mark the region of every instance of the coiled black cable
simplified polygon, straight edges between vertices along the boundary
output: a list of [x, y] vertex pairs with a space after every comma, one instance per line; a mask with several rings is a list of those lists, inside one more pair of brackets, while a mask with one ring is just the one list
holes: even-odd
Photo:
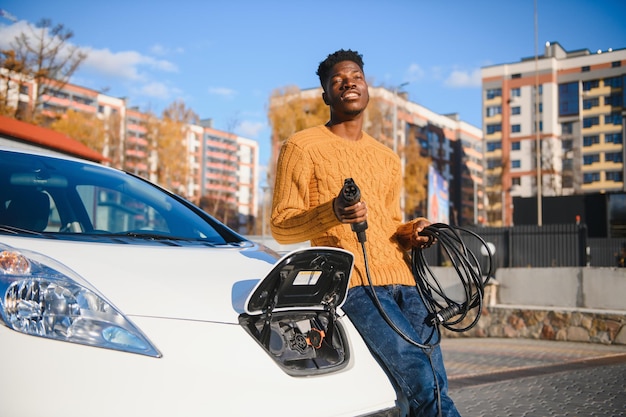
[[[411, 264], [417, 287], [421, 297], [432, 316], [432, 322], [454, 332], [464, 332], [469, 330], [477, 324], [482, 312], [484, 292], [485, 286], [492, 277], [493, 273], [493, 262], [491, 250], [485, 241], [477, 234], [467, 229], [442, 223], [434, 223], [424, 228], [421, 234], [429, 237], [429, 242], [440, 247], [446, 255], [460, 280], [465, 300], [456, 300], [447, 295], [441, 284], [428, 264], [423, 248], [413, 248], [411, 252]], [[476, 239], [486, 250], [487, 258], [486, 271], [483, 272], [479, 258], [465, 245], [469, 238]], [[477, 307], [476, 314], [469, 324], [465, 325], [460, 324], [468, 317], [469, 311]]]
[[[463, 287], [465, 297], [465, 301], [455, 300], [448, 296], [428, 264], [424, 254], [425, 248], [412, 248], [411, 253], [411, 265], [418, 292], [431, 316], [431, 322], [438, 333], [440, 326], [455, 332], [462, 332], [467, 331], [476, 325], [482, 313], [484, 291], [484, 287], [491, 278], [493, 273], [492, 253], [487, 244], [478, 234], [466, 229], [441, 223], [435, 223], [425, 227], [421, 234], [430, 238], [427, 247], [439, 245], [447, 256], [455, 269]], [[438, 417], [442, 414], [440, 389], [431, 356], [432, 349], [440, 343], [442, 335], [438, 334], [434, 344], [421, 344], [402, 332], [384, 310], [376, 294], [370, 274], [364, 234], [359, 239], [364, 257], [366, 274], [373, 299], [383, 318], [393, 330], [409, 343], [421, 348], [428, 357], [433, 373], [436, 390], [436, 400], [438, 408]], [[486, 274], [483, 273], [480, 263], [472, 251], [467, 248], [461, 234], [477, 239], [486, 250], [488, 261]], [[462, 327], [457, 327], [468, 315], [471, 309], [478, 307], [476, 315], [469, 325]]]

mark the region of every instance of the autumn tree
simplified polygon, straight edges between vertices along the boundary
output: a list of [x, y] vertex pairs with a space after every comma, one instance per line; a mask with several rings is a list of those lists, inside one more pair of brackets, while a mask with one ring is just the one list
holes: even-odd
[[148, 134], [151, 151], [155, 151], [158, 162], [157, 173], [157, 182], [166, 187], [186, 196], [186, 181], [189, 176], [189, 167], [187, 142], [188, 124], [194, 124], [198, 122], [198, 117], [192, 110], [188, 109], [183, 101], [175, 101], [164, 110], [160, 121], [153, 116], [148, 116]]
[[420, 146], [417, 140], [411, 140], [409, 144], [402, 150], [406, 159], [404, 178], [405, 202], [404, 213], [408, 219], [418, 216], [426, 216], [426, 211], [427, 192], [428, 182], [428, 170], [432, 160], [429, 156], [424, 156]]
[[70, 40], [74, 37], [73, 32], [67, 29], [61, 24], [53, 25], [50, 19], [42, 19], [35, 27], [29, 26], [29, 31], [20, 33], [10, 45], [13, 52], [13, 62], [21, 66], [21, 73], [35, 81], [35, 91], [33, 104], [30, 115], [18, 113], [18, 118], [36, 120], [41, 111], [46, 98], [54, 90], [62, 89], [69, 81], [82, 62], [86, 59], [87, 55], [76, 46], [70, 44]]
[[50, 129], [63, 133], [96, 151], [102, 153], [104, 148], [105, 130], [105, 123], [94, 114], [79, 112], [69, 109], [65, 114], [59, 115], [57, 119], [50, 125]]
[[[323, 101], [320, 94], [316, 94], [312, 96], [303, 95], [298, 87], [294, 86], [287, 86], [273, 91], [270, 100], [270, 105], [268, 113], [269, 122], [272, 129], [272, 148], [275, 155], [284, 141], [298, 131], [324, 123], [329, 119], [329, 111], [327, 106]], [[271, 170], [273, 173], [273, 166]]]
[[123, 121], [119, 110], [107, 115], [103, 118], [104, 132], [104, 140], [102, 153], [110, 162], [111, 166], [118, 168], [123, 168], [123, 159], [124, 147], [123, 140], [125, 135], [122, 131], [123, 127]]

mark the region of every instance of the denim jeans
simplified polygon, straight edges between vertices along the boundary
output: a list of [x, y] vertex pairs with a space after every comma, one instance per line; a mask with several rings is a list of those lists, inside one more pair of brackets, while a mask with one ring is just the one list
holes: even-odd
[[[374, 302], [370, 287], [366, 286], [358, 286], [350, 289], [342, 309], [346, 313], [361, 335], [370, 349], [382, 364], [397, 388], [401, 391], [408, 401], [410, 417], [439, 417], [439, 409], [435, 379], [435, 373], [438, 383], [441, 405], [441, 417], [460, 416], [452, 400], [448, 395], [447, 378], [439, 345], [428, 349], [421, 348], [407, 341], [394, 330], [385, 320]], [[434, 326], [426, 322], [428, 312], [416, 288], [412, 286], [392, 285], [374, 287], [383, 309], [392, 322], [406, 335], [412, 340], [422, 345], [437, 344], [439, 335]]]

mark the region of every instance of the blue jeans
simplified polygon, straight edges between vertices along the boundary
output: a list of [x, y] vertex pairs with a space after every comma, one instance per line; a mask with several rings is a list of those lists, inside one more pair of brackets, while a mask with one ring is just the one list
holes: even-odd
[[[435, 417], [439, 415], [435, 374], [438, 382], [441, 405], [441, 417], [460, 416], [452, 400], [448, 395], [447, 379], [440, 347], [425, 349], [406, 341], [385, 321], [374, 301], [370, 287], [366, 286], [350, 288], [342, 310], [346, 313], [361, 335], [370, 349], [386, 369], [396, 386], [408, 400], [411, 417]], [[428, 312], [416, 288], [412, 286], [396, 285], [374, 287], [383, 309], [391, 320], [406, 336], [422, 345], [438, 343], [439, 334], [430, 323], [426, 323]]]

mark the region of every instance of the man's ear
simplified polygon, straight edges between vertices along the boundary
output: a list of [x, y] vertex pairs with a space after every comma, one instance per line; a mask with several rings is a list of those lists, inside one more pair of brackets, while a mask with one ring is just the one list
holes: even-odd
[[330, 104], [327, 97], [325, 90], [322, 94], [322, 96], [323, 100], [326, 105], [330, 105]]

